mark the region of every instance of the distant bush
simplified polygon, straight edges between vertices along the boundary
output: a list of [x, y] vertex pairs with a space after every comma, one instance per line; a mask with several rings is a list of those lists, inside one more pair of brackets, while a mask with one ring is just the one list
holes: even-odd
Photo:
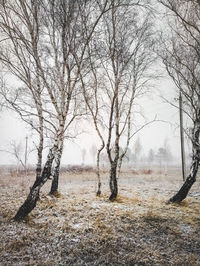
[[26, 174], [29, 175], [34, 175], [35, 173], [35, 167], [33, 166], [28, 166], [27, 170], [23, 169], [22, 167], [18, 167], [15, 165], [2, 165], [4, 166], [0, 166], [0, 174], [9, 175], [14, 177], [19, 176], [25, 176]]
[[131, 173], [137, 175], [139, 174], [137, 170], [133, 169], [131, 169]]
[[66, 166], [62, 166], [60, 170], [61, 173], [67, 173], [65, 172], [74, 173], [90, 172], [94, 172], [95, 170], [96, 169], [90, 166], [73, 165], [68, 165]]
[[153, 173], [154, 172], [150, 169], [142, 169], [141, 172], [142, 174], [149, 175]]

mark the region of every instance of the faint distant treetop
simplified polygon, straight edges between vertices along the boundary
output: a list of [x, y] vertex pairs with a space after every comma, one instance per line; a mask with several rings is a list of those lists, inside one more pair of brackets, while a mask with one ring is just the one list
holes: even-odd
[[155, 158], [155, 153], [153, 149], [150, 149], [148, 153], [148, 159], [147, 157], [148, 161], [149, 162], [151, 163], [154, 162]]

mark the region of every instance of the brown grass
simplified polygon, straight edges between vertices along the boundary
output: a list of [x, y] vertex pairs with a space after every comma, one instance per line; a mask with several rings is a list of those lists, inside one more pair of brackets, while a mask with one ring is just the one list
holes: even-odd
[[[12, 218], [27, 195], [28, 191], [21, 181], [26, 184], [24, 177], [19, 177], [8, 176], [6, 180], [1, 176], [0, 180], [1, 190], [0, 220], [1, 232], [0, 239], [1, 243], [0, 250], [0, 257], [1, 265], [200, 265], [200, 198], [198, 194], [199, 183], [196, 183], [189, 196], [182, 204], [166, 204], [167, 199], [172, 195], [181, 184], [181, 180], [176, 173], [168, 177], [156, 173], [133, 175], [128, 172], [123, 174], [119, 182], [119, 196], [115, 202], [108, 202], [109, 191], [107, 178], [108, 174], [104, 173], [102, 181], [102, 189], [103, 193], [100, 198], [95, 196], [96, 185], [95, 174], [84, 172], [81, 174], [73, 173], [62, 173], [60, 180], [60, 192], [56, 197], [48, 195], [50, 188], [50, 182], [43, 187], [40, 200], [27, 220], [20, 223], [13, 222]], [[34, 175], [30, 180], [34, 182]]]

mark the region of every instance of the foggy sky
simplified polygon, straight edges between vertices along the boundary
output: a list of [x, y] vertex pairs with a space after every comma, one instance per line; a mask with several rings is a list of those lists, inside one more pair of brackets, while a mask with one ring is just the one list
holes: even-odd
[[[161, 121], [155, 122], [147, 126], [134, 137], [131, 142], [129, 147], [132, 149], [135, 140], [139, 137], [143, 148], [143, 153], [148, 153], [149, 149], [154, 149], [156, 151], [163, 146], [165, 139], [167, 139], [171, 149], [172, 154], [180, 161], [180, 149], [179, 126], [178, 128], [179, 120], [179, 116], [178, 109], [163, 100], [162, 97], [166, 98], [169, 100], [173, 99], [177, 96], [176, 94], [175, 87], [171, 81], [166, 77], [166, 78], [156, 82], [156, 86], [149, 95], [138, 100], [147, 122], [153, 120], [157, 114], [156, 119]], [[25, 137], [28, 136], [28, 142], [29, 148], [34, 146], [34, 137], [30, 138], [32, 134], [25, 123], [21, 122], [15, 113], [10, 111], [5, 111], [1, 113], [0, 126], [1, 135], [0, 142], [0, 150], [10, 150], [10, 142], [14, 140], [18, 143], [21, 142], [23, 146], [25, 142]], [[86, 148], [86, 154], [85, 163], [90, 165], [94, 161], [90, 153], [91, 146], [100, 144], [91, 122], [91, 127], [88, 123], [84, 123], [84, 130], [88, 131], [77, 138], [77, 139], [65, 141], [65, 145], [62, 160], [63, 164], [82, 164], [81, 149]], [[0, 164], [16, 164], [16, 159], [8, 153], [0, 151]], [[28, 164], [35, 164], [36, 160], [36, 151], [33, 151], [29, 156]], [[139, 128], [144, 122], [144, 118], [139, 121], [135, 121]]]

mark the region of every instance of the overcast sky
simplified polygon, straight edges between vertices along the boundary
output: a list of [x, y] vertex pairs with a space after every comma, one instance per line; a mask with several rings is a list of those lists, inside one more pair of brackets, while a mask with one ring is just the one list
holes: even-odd
[[[155, 88], [149, 96], [138, 100], [139, 105], [140, 104], [147, 121], [150, 121], [154, 119], [156, 114], [158, 120], [163, 120], [163, 121], [150, 124], [137, 134], [132, 140], [129, 147], [132, 148], [135, 140], [139, 137], [143, 148], [143, 152], [147, 154], [150, 148], [156, 151], [163, 146], [165, 139], [167, 139], [173, 154], [179, 161], [180, 157], [180, 149], [179, 126], [178, 128], [179, 118], [178, 110], [162, 99], [161, 95], [166, 98], [171, 99], [176, 98], [175, 88], [172, 82], [168, 78], [158, 81]], [[10, 142], [14, 140], [18, 143], [21, 142], [23, 145], [25, 142], [25, 137], [29, 135], [29, 146], [33, 147], [33, 138], [30, 137], [31, 133], [23, 122], [20, 121], [15, 113], [11, 112], [1, 112], [0, 127], [1, 136], [0, 141], [0, 150], [10, 150]], [[84, 147], [86, 150], [86, 156], [85, 163], [89, 164], [93, 162], [90, 152], [90, 149], [93, 144], [98, 145], [98, 139], [92, 126], [91, 127], [84, 123], [84, 130], [87, 126], [87, 133], [83, 134], [73, 141], [71, 140], [65, 142], [65, 147], [62, 162], [64, 164], [82, 164], [81, 151]], [[9, 164], [16, 163], [16, 159], [8, 153], [4, 152], [0, 152], [0, 164]], [[35, 164], [35, 156], [36, 152], [32, 152], [29, 158], [29, 164]], [[141, 126], [144, 120], [137, 121], [137, 125]]]

